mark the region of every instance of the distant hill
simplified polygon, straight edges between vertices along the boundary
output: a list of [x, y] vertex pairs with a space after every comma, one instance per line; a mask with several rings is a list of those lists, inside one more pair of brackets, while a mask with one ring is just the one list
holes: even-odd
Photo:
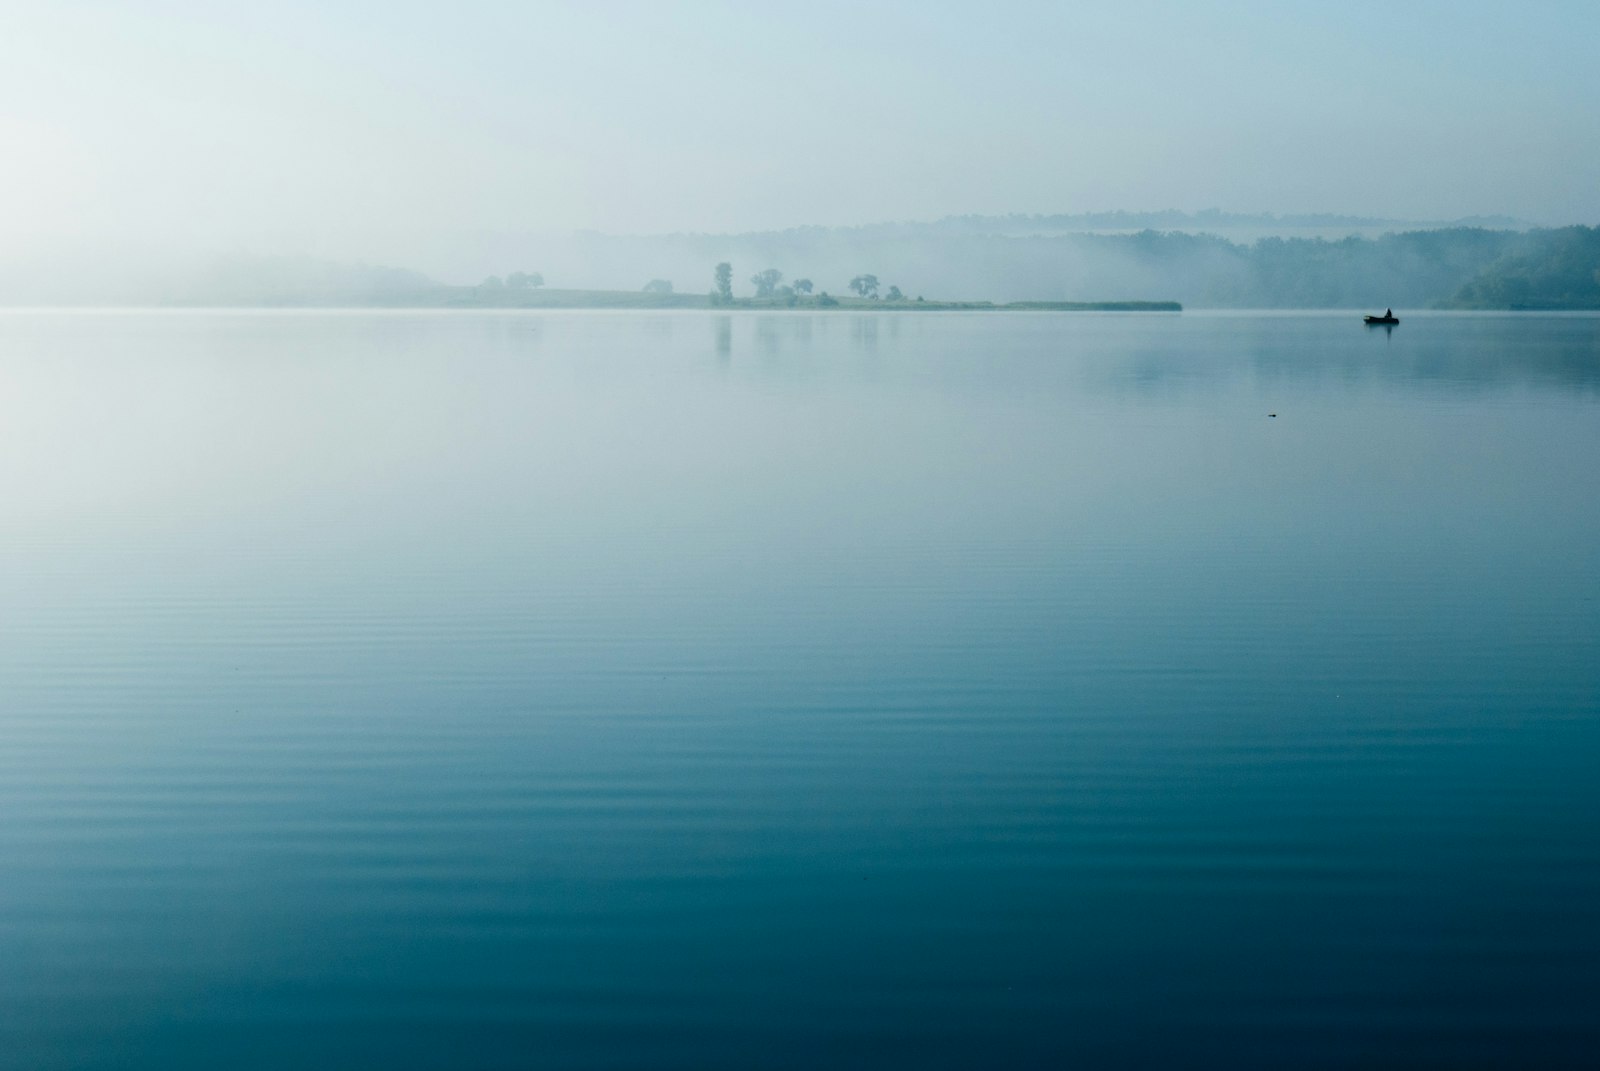
[[1448, 220], [1425, 220], [1318, 213], [1287, 214], [1226, 212], [1215, 208], [1192, 213], [1178, 210], [1093, 212], [1049, 214], [959, 215], [928, 223], [884, 224], [859, 229], [1014, 236], [1056, 235], [1075, 233], [1134, 232], [1146, 230], [1175, 231], [1231, 236], [1248, 235], [1251, 240], [1261, 237], [1327, 237], [1370, 236], [1390, 232], [1468, 228], [1512, 230], [1534, 230], [1535, 224], [1505, 216], [1471, 217]]
[[[988, 229], [997, 217], [965, 217], [940, 223], [859, 228], [812, 228], [739, 235], [615, 236], [589, 233], [511, 242], [493, 256], [500, 270], [537, 268], [549, 277], [550, 289], [541, 291], [525, 269], [470, 285], [447, 283], [409, 269], [291, 257], [230, 257], [197, 267], [128, 271], [101, 264], [95, 273], [33, 272], [17, 261], [0, 274], [0, 304], [366, 307], [703, 307], [716, 263], [731, 262], [734, 297], [749, 299], [756, 275], [811, 283], [803, 291], [847, 300], [851, 279], [870, 275], [881, 281], [883, 295], [901, 294], [907, 303], [1077, 303], [1176, 302], [1188, 307], [1600, 309], [1600, 229], [1583, 226], [1531, 230], [1455, 227], [1383, 233], [1374, 237], [1270, 236], [1247, 242], [1195, 231], [1146, 229], [1004, 234]], [[1140, 217], [1114, 213], [1101, 217], [1003, 217], [1016, 220], [1127, 222]]]
[[1337, 238], [1273, 236], [1246, 242], [1190, 231], [1078, 232], [1059, 234], [1008, 235], [920, 226], [836, 229], [818, 228], [744, 235], [680, 235], [640, 238], [588, 234], [519, 254], [519, 260], [547, 265], [554, 285], [594, 288], [636, 288], [647, 278], [674, 279], [679, 293], [706, 293], [715, 263], [730, 261], [737, 294], [751, 293], [744, 280], [765, 269], [812, 280], [818, 290], [843, 295], [851, 278], [867, 271], [913, 298], [925, 295], [928, 301], [1054, 302], [1175, 301], [1187, 308], [1223, 307], [1312, 308], [1600, 308], [1600, 229], [1579, 226], [1544, 230], [1455, 227]]
[[439, 284], [419, 271], [363, 264], [346, 264], [306, 257], [234, 257], [215, 261], [191, 277], [171, 283], [163, 301], [167, 304], [218, 306], [234, 305], [280, 307], [326, 306], [357, 306], [422, 303], [429, 290]]
[[1600, 309], [1600, 228], [1576, 226], [1537, 232], [1509, 243], [1499, 256], [1480, 270], [1443, 304], [1457, 308], [1561, 309]]
[[1245, 241], [1194, 231], [1156, 230], [1007, 235], [951, 225], [890, 225], [866, 228], [812, 228], [750, 234], [635, 237], [584, 234], [518, 256], [537, 260], [565, 284], [600, 287], [653, 277], [674, 280], [679, 291], [708, 289], [714, 263], [731, 261], [736, 285], [765, 268], [812, 279], [818, 288], [840, 293], [851, 277], [867, 271], [911, 296], [996, 302], [1170, 300], [1189, 308], [1214, 307], [1590, 307], [1582, 282], [1593, 237], [1593, 229], [1522, 230], [1463, 227], [1402, 231], [1369, 237], [1273, 236]]

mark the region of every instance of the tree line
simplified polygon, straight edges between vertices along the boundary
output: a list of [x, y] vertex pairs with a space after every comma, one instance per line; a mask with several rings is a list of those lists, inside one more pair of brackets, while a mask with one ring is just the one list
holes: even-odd
[[[1600, 227], [1572, 226], [1526, 231], [1458, 227], [1339, 239], [1266, 237], [1245, 245], [1215, 235], [1154, 231], [1019, 238], [967, 235], [901, 241], [888, 246], [850, 241], [773, 250], [774, 259], [789, 252], [825, 267], [849, 303], [908, 301], [902, 288], [881, 282], [892, 273], [916, 274], [919, 284], [962, 299], [1075, 301], [1154, 299], [1180, 301], [1187, 307], [1228, 307], [1600, 309]], [[775, 266], [752, 274], [737, 299], [731, 256], [716, 265], [710, 297], [712, 305], [755, 303], [765, 307], [826, 306], [840, 301], [805, 277], [789, 278]], [[542, 273], [519, 271], [478, 284], [483, 299], [495, 304], [544, 285]], [[646, 294], [671, 299], [672, 283], [654, 278], [643, 287]], [[878, 271], [850, 273], [851, 264], [872, 263]]]
[[[813, 280], [799, 277], [785, 284], [784, 273], [775, 268], [767, 268], [750, 277], [754, 292], [752, 300], [795, 307], [804, 304], [827, 306], [837, 305], [838, 301], [825, 291], [816, 292]], [[897, 302], [906, 301], [905, 297], [898, 285], [891, 285], [880, 298], [878, 276], [866, 272], [852, 278], [846, 286], [863, 300]], [[713, 287], [709, 295], [712, 305], [733, 305], [736, 300], [732, 287], [733, 269], [731, 263], [726, 261], [716, 264], [713, 273]]]
[[503, 278], [497, 275], [490, 275], [479, 284], [481, 288], [492, 290], [504, 289], [521, 290], [541, 288], [545, 285], [545, 279], [539, 271], [531, 272], [515, 271]]

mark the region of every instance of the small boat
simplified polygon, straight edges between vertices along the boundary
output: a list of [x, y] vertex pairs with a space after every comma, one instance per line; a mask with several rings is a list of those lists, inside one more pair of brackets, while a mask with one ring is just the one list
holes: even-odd
[[1393, 315], [1392, 309], [1388, 309], [1382, 316], [1377, 316], [1369, 315], [1364, 317], [1364, 323], [1370, 326], [1375, 325], [1398, 325], [1399, 319]]

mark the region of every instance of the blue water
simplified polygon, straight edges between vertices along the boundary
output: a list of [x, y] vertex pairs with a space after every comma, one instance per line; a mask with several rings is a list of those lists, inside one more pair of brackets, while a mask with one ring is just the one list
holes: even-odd
[[1388, 335], [1341, 315], [398, 313], [11, 313], [0, 314], [0, 1068], [551, 1068], [1591, 1066], [1600, 1036], [1600, 317], [1413, 314]]

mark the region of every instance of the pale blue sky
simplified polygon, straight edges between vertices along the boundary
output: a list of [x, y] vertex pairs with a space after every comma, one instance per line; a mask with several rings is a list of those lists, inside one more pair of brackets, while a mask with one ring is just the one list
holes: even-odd
[[950, 213], [1164, 208], [1342, 212], [1415, 218], [1505, 213], [1544, 222], [1600, 222], [1600, 3], [1261, 3], [972, 4], [524, 3], [37, 4], [9, 12], [0, 42], [0, 127], [8, 164], [0, 173], [0, 234], [14, 246], [67, 239], [313, 248], [350, 255], [394, 247], [394, 235], [470, 230], [717, 231], [939, 217]]

